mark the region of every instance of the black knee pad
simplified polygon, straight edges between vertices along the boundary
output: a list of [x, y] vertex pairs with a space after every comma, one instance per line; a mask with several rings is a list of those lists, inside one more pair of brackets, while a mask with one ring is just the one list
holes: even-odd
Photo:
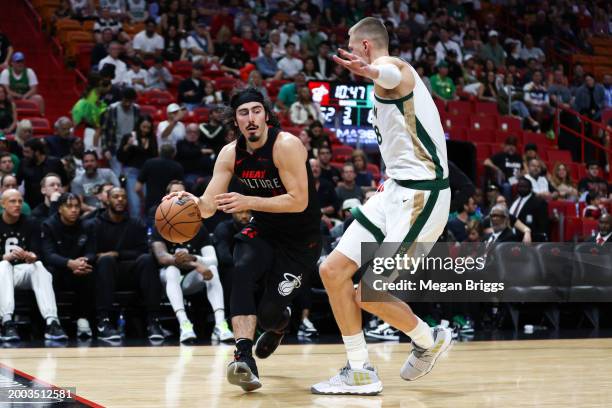
[[275, 330], [277, 331], [282, 330], [289, 324], [290, 318], [290, 314], [286, 306], [282, 306], [268, 301], [263, 301], [259, 306], [257, 317], [258, 319], [258, 323], [262, 329], [267, 331], [271, 330]]

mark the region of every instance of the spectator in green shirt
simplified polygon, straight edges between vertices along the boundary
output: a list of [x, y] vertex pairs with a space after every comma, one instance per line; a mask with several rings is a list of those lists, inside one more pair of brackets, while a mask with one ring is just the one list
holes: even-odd
[[441, 61], [438, 65], [438, 73], [434, 75], [430, 78], [431, 86], [433, 95], [438, 97], [446, 101], [456, 99], [455, 93], [456, 89], [455, 85], [452, 80], [448, 76], [448, 65], [446, 61]]
[[290, 82], [282, 86], [279, 91], [276, 102], [276, 106], [279, 111], [288, 112], [290, 106], [297, 101], [297, 90], [306, 85], [305, 76], [303, 72], [299, 72], [294, 78], [294, 82]]

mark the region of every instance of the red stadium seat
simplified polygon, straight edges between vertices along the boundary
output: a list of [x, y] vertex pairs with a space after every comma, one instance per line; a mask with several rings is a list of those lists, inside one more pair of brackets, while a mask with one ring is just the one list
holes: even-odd
[[238, 80], [232, 77], [219, 77], [221, 78], [216, 78], [214, 81], [214, 85], [216, 90], [221, 90], [225, 91], [230, 92], [237, 86], [238, 82]]
[[484, 143], [494, 143], [495, 139], [493, 131], [489, 130], [479, 130], [469, 129], [467, 132], [467, 140], [475, 144]]
[[450, 138], [451, 140], [466, 141], [467, 139], [467, 135], [468, 129], [464, 127], [453, 127], [450, 131], [449, 129]]
[[344, 166], [344, 162], [330, 162], [330, 165], [335, 168], [342, 172], [343, 166]]
[[332, 156], [334, 161], [343, 161], [350, 160], [352, 156], [353, 148], [353, 147], [346, 145], [338, 145], [340, 146], [336, 146], [332, 147]]
[[488, 144], [475, 144], [476, 148], [476, 156], [478, 161], [480, 162], [491, 156], [492, 150], [490, 145]]
[[46, 118], [36, 117], [28, 118], [32, 124], [33, 131], [34, 135], [49, 135], [53, 133], [49, 122]]
[[597, 220], [590, 218], [584, 218], [582, 221], [582, 235], [585, 240], [592, 236], [597, 234], [598, 228], [598, 220]]
[[521, 120], [517, 118], [509, 116], [500, 116], [498, 119], [498, 126], [501, 131], [513, 133], [511, 132], [520, 132], [522, 129], [521, 124]]
[[379, 166], [373, 163], [368, 163], [367, 166], [367, 170], [372, 174], [375, 181], [378, 182], [380, 179], [381, 175], [380, 171]]
[[573, 241], [582, 234], [582, 219], [577, 217], [565, 217], [564, 241]]
[[140, 105], [140, 112], [142, 116], [147, 115], [153, 117], [154, 117], [157, 111], [157, 109], [155, 106], [149, 105]]
[[466, 128], [470, 127], [470, 123], [469, 116], [458, 114], [448, 113], [446, 117], [446, 124], [445, 128], [452, 132], [453, 128], [458, 127]]
[[496, 103], [490, 102], [476, 102], [475, 105], [475, 114], [478, 115], [485, 115], [498, 116], [498, 106]]
[[436, 106], [440, 114], [445, 113], [446, 113], [446, 106], [444, 101], [439, 98], [434, 97], [433, 99]]
[[563, 214], [566, 217], [576, 217], [576, 207], [574, 202], [565, 200], [552, 200], [548, 202], [548, 214], [552, 217], [556, 210], [559, 215]]
[[472, 114], [473, 110], [472, 103], [468, 101], [449, 101], [447, 104], [447, 110], [449, 114], [458, 115], [463, 115], [468, 116]]
[[190, 61], [174, 61], [169, 67], [169, 69], [172, 74], [179, 75], [183, 77], [190, 77], [192, 72], [192, 62]]
[[497, 116], [489, 115], [490, 116], [475, 115], [470, 116], [470, 125], [471, 129], [479, 130], [490, 129], [492, 134], [495, 129], [496, 129], [497, 125]]
[[207, 122], [209, 118], [210, 109], [208, 108], [203, 107], [199, 107], [194, 109], [194, 113], [199, 119], [197, 120], [201, 123], [204, 122]]
[[25, 112], [33, 112], [35, 111], [36, 112], [30, 116], [40, 116], [40, 112], [38, 104], [36, 102], [29, 100], [21, 99], [17, 99], [15, 100], [14, 101], [15, 105], [18, 111]]
[[552, 162], [571, 163], [572, 161], [572, 156], [570, 151], [566, 150], [548, 149], [547, 152], [547, 156], [549, 161]]

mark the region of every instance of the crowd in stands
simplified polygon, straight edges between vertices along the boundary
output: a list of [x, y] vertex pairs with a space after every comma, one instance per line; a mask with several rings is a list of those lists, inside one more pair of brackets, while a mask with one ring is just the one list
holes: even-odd
[[[386, 178], [378, 169], [379, 158], [356, 149], [341, 157], [335, 153], [339, 140], [324, 127], [324, 117], [307, 84], [307, 80], [358, 81], [330, 59], [339, 47], [346, 47], [347, 29], [366, 15], [382, 18], [389, 32], [391, 54], [411, 62], [440, 106], [459, 98], [496, 103], [500, 114], [519, 117], [524, 129], [538, 132], [543, 139], [554, 137], [554, 110], [570, 107], [596, 121], [612, 106], [612, 74], [605, 75], [601, 84], [580, 65], [549, 64], [550, 51], [569, 53], [567, 42], [588, 52], [590, 36], [610, 36], [612, 12], [608, 3], [563, 1], [538, 3], [524, 1], [498, 2], [486, 13], [478, 1], [413, 2], [399, 1], [236, 1], [229, 4], [195, 0], [99, 0], [62, 0], [53, 20], [73, 19], [90, 24], [94, 40], [86, 87], [70, 114], [55, 120], [53, 134], [34, 138], [31, 120], [17, 118], [16, 101], [32, 100], [44, 117], [45, 101], [37, 92], [38, 79], [23, 50], [13, 50], [7, 37], [0, 34], [0, 163], [3, 215], [0, 227], [18, 225], [27, 219], [42, 224], [43, 235], [56, 237], [49, 242], [31, 237], [17, 256], [5, 252], [0, 273], [25, 263], [38, 265], [39, 275], [52, 274], [55, 289], [78, 286], [78, 334], [91, 334], [87, 320], [95, 317], [101, 336], [114, 340], [118, 335], [110, 313], [115, 288], [124, 287], [139, 291], [145, 301], [149, 338], [164, 337], [156, 315], [164, 286], [187, 339], [189, 325], [177, 295], [176, 265], [198, 271], [191, 289], [206, 290], [212, 305], [209, 278], [220, 274], [226, 303], [231, 263], [232, 236], [249, 217], [244, 214], [230, 218], [219, 215], [206, 227], [214, 234], [214, 258], [197, 259], [210, 244], [204, 237], [195, 252], [170, 253], [170, 246], [151, 252], [148, 241], [161, 239], [151, 230], [153, 214], [162, 196], [175, 187], [202, 194], [221, 147], [238, 137], [225, 116], [225, 105], [234, 90], [251, 85], [271, 99], [284, 127], [293, 130], [306, 147], [316, 183], [328, 253], [351, 221], [350, 210], [364, 203]], [[445, 239], [461, 242], [554, 241], [552, 226], [560, 217], [548, 210], [551, 199], [576, 203], [577, 216], [600, 221], [588, 239], [610, 241], [611, 189], [603, 176], [611, 170], [605, 156], [589, 150], [586, 175], [578, 181], [566, 162], [548, 164], [538, 156], [538, 147], [509, 134], [501, 150], [484, 160], [485, 178], [456, 189]], [[53, 309], [41, 309], [50, 338], [65, 337]], [[1, 301], [4, 338], [17, 339], [8, 300]], [[373, 337], [390, 338], [398, 334], [381, 321], [369, 327]], [[215, 315], [215, 332], [218, 339], [230, 338], [224, 314]], [[305, 311], [300, 322], [300, 333], [307, 335], [317, 332]], [[24, 281], [20, 284], [37, 292], [49, 289]], [[153, 92], [168, 92], [170, 98], [152, 101]], [[459, 325], [469, 332], [470, 324], [465, 316], [458, 316]], [[558, 140], [575, 155], [574, 142]], [[143, 28], [134, 34], [123, 30], [127, 25]], [[595, 135], [609, 147], [609, 134]], [[506, 25], [513, 20], [525, 35]], [[230, 79], [230, 87], [220, 86], [220, 79]], [[96, 288], [95, 304], [88, 294]], [[160, 264], [166, 272], [159, 278]], [[568, 123], [576, 118], [563, 116]]]

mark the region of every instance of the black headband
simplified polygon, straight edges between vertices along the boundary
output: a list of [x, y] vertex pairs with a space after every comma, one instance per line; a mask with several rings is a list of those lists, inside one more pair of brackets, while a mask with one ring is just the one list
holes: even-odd
[[253, 88], [249, 88], [235, 95], [232, 99], [230, 104], [231, 104], [232, 109], [236, 110], [240, 106], [246, 103], [253, 102], [258, 102], [265, 106], [264, 101], [264, 97], [262, 93], [257, 90]]

